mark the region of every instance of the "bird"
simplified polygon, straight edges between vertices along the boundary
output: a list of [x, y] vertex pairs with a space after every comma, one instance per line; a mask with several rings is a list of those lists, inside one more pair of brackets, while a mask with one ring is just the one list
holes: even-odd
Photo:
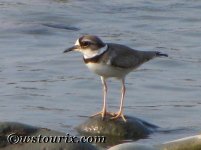
[[[126, 89], [125, 82], [126, 75], [134, 70], [144, 63], [156, 57], [162, 57], [160, 56], [168, 57], [168, 55], [164, 53], [157, 51], [142, 51], [131, 48], [125, 45], [113, 43], [106, 43], [101, 40], [98, 36], [86, 34], [78, 38], [75, 43], [72, 47], [66, 49], [64, 52], [65, 53], [72, 51], [77, 51], [82, 53], [84, 62], [89, 69], [96, 74], [100, 76], [103, 87], [103, 107], [101, 111], [92, 116], [101, 115], [103, 120], [107, 115], [111, 115], [110, 119], [122, 119], [126, 122], [127, 121], [123, 113], [123, 108]], [[108, 78], [115, 78], [121, 81], [121, 94], [119, 110], [117, 113], [107, 112], [106, 101], [108, 87], [106, 82]]]

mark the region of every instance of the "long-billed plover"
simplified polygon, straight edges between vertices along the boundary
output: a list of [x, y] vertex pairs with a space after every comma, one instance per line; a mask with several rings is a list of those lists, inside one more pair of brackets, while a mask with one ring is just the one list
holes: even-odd
[[[168, 55], [157, 51], [140, 51], [132, 49], [124, 45], [117, 44], [113, 43], [104, 43], [99, 37], [92, 35], [85, 35], [77, 39], [77, 40], [74, 46], [71, 47], [65, 50], [64, 53], [71, 51], [78, 51], [82, 53], [84, 62], [90, 70], [97, 74], [101, 77], [101, 79], [103, 86], [103, 106], [102, 111], [96, 114], [96, 115], [101, 114], [102, 118], [103, 118], [108, 114], [112, 115], [111, 119], [115, 119], [122, 118], [125, 122], [126, 120], [123, 114], [123, 107], [125, 92], [126, 91], [125, 84], [125, 78], [127, 74], [138, 67], [142, 64], [156, 57], [158, 57], [163, 56], [168, 57]], [[122, 84], [121, 93], [120, 107], [118, 112], [116, 113], [111, 113], [107, 112], [106, 108], [106, 104], [107, 88], [106, 79], [111, 77], [114, 77], [121, 80]]]

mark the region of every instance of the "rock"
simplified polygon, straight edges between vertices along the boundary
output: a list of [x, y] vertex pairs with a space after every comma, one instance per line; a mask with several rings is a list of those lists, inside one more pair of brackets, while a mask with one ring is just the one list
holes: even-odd
[[133, 143], [126, 143], [117, 145], [108, 149], [109, 150], [159, 150], [159, 149], [152, 147], [153, 146], [143, 144], [143, 145], [135, 143], [136, 142], [131, 142]]
[[195, 135], [197, 136], [193, 136], [180, 139], [172, 141], [162, 144], [159, 146], [157, 146], [161, 148], [159, 149], [166, 150], [201, 150], [201, 135]]
[[[88, 143], [71, 143], [65, 142], [65, 139], [60, 141], [63, 141], [61, 142], [56, 142], [56, 140], [59, 141], [59, 137], [68, 137], [72, 135], [67, 135], [64, 133], [43, 128], [39, 128], [19, 123], [11, 122], [0, 122], [0, 149], [3, 150], [28, 150], [26, 149], [33, 150], [97, 150], [94, 146]], [[55, 140], [50, 140], [54, 138], [57, 137], [57, 139]], [[7, 142], [9, 138], [10, 142]]]
[[39, 130], [38, 128], [27, 125], [22, 124], [18, 123], [10, 122], [0, 122], [0, 148], [3, 147], [4, 147], [10, 144], [7, 140], [7, 135], [12, 134], [10, 133], [15, 133], [21, 135], [29, 135], [34, 133], [38, 131]]
[[87, 120], [76, 128], [79, 133], [85, 135], [101, 135], [106, 137], [106, 140], [107, 144], [109, 143], [113, 144], [118, 143], [119, 140], [131, 139], [136, 140], [138, 139], [147, 137], [149, 134], [155, 132], [158, 127], [140, 119], [133, 117], [125, 116], [127, 120], [127, 122], [124, 122], [122, 119], [114, 120], [109, 119], [112, 117], [109, 115], [108, 114], [104, 120], [103, 121], [100, 115], [98, 115], [93, 117], [92, 117]]
[[201, 150], [201, 135], [195, 135], [197, 136], [193, 136], [180, 139], [168, 142], [163, 144], [151, 146], [152, 145], [147, 145], [143, 144], [143, 145], [133, 142], [132, 143], [128, 143], [120, 144], [110, 148], [110, 149], [107, 150]]
[[163, 144], [151, 146], [151, 145], [140, 144], [133, 142], [129, 143], [125, 143], [117, 145], [108, 149], [109, 150], [201, 150], [201, 135], [195, 135], [197, 136], [193, 136], [180, 139], [168, 142]]

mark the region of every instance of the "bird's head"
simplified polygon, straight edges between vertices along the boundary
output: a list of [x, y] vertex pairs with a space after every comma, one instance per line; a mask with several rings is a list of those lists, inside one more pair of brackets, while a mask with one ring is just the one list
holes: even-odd
[[103, 49], [107, 49], [107, 45], [104, 43], [103, 43], [101, 39], [96, 36], [92, 35], [85, 35], [76, 40], [75, 45], [65, 50], [64, 53], [72, 51], [78, 51], [82, 53], [85, 59], [86, 58], [90, 58], [95, 56], [101, 53], [102, 50], [103, 52]]

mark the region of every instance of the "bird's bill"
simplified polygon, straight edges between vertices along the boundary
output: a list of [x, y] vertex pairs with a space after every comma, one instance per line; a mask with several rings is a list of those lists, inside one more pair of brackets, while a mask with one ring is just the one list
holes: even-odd
[[76, 50], [80, 48], [78, 45], [75, 45], [65, 50], [63, 53], [66, 53], [71, 51]]

